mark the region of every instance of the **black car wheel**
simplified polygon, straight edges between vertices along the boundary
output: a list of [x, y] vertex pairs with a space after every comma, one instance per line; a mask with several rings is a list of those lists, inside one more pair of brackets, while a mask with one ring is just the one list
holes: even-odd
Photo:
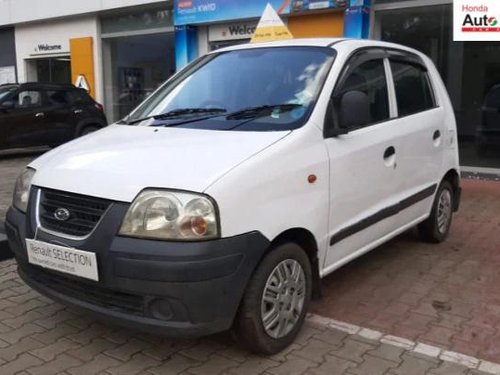
[[444, 180], [439, 187], [432, 207], [431, 214], [428, 219], [420, 224], [418, 228], [421, 239], [427, 242], [438, 243], [443, 241], [447, 238], [451, 225], [453, 212], [454, 192], [452, 187], [449, 181]]
[[273, 354], [282, 350], [292, 343], [302, 326], [311, 297], [312, 283], [312, 277], [310, 261], [304, 250], [294, 243], [287, 243], [279, 246], [266, 255], [256, 270], [247, 287], [235, 324], [235, 334], [237, 339], [251, 351], [262, 354]]

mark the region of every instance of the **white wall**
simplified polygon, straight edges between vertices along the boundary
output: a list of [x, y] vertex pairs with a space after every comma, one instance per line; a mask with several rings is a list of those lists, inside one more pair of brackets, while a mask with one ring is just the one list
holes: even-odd
[[[15, 27], [16, 53], [19, 82], [26, 82], [29, 78], [26, 60], [34, 58], [54, 56], [64, 54], [70, 55], [69, 41], [73, 38], [88, 37], [93, 37], [94, 45], [94, 64], [96, 88], [96, 97], [97, 101], [102, 102], [103, 98], [102, 89], [102, 84], [101, 51], [99, 33], [99, 21], [97, 16], [86, 16], [77, 18], [72, 17], [62, 20], [57, 20], [49, 22], [39, 22], [20, 25]], [[57, 45], [61, 45], [61, 50], [54, 51], [54, 53], [35, 50], [39, 44]]]
[[132, 6], [143, 5], [150, 3], [165, 3], [173, 0], [0, 0], [0, 25], [9, 25], [40, 20], [69, 16], [70, 15], [79, 15]]

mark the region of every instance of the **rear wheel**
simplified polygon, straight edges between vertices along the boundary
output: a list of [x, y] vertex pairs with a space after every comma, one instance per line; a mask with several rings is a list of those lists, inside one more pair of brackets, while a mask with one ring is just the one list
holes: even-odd
[[436, 195], [432, 208], [431, 214], [429, 218], [418, 226], [420, 238], [427, 242], [438, 243], [444, 241], [448, 235], [452, 220], [454, 195], [453, 189], [449, 181], [444, 180], [441, 184]]
[[308, 256], [297, 244], [287, 243], [277, 247], [264, 257], [251, 279], [244, 296], [235, 324], [235, 332], [236, 338], [252, 351], [261, 354], [273, 354], [282, 350], [292, 343], [302, 326], [311, 297], [312, 283], [311, 267]]

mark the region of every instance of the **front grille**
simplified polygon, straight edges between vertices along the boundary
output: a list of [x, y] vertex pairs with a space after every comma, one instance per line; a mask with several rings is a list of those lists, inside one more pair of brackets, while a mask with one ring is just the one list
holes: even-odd
[[114, 311], [143, 316], [144, 314], [144, 297], [140, 295], [136, 295], [112, 290], [96, 285], [75, 280], [54, 274], [49, 271], [42, 270], [29, 264], [24, 270], [32, 280], [45, 286], [57, 292], [75, 299], [106, 308]]
[[[78, 237], [82, 237], [88, 235], [95, 227], [104, 213], [110, 205], [111, 201], [99, 198], [52, 190], [45, 189], [41, 191], [39, 206], [39, 220], [42, 227], [55, 232]], [[56, 211], [61, 208], [69, 211], [69, 218], [65, 220], [58, 220], [55, 215]]]

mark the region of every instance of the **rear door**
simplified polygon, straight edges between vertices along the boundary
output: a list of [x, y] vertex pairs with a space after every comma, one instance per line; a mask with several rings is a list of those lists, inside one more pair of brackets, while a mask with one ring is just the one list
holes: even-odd
[[49, 109], [47, 112], [47, 138], [50, 145], [58, 145], [73, 139], [77, 122], [79, 113], [76, 112], [76, 109], [72, 103], [70, 91], [66, 89], [56, 89], [52, 90], [47, 90], [46, 93]]
[[358, 96], [368, 97], [368, 104], [363, 106], [364, 111], [353, 108], [346, 112], [363, 112], [360, 123], [348, 128], [348, 134], [325, 139], [330, 159], [330, 185], [329, 248], [324, 265], [326, 273], [366, 251], [385, 236], [393, 232], [398, 226], [394, 216], [404, 189], [404, 183], [398, 162], [404, 130], [398, 126], [389, 89], [390, 74], [385, 51], [379, 49], [369, 50], [363, 49], [348, 60], [332, 96], [333, 113], [343, 113], [338, 103], [342, 103], [344, 95], [351, 93]]
[[397, 106], [398, 126], [405, 128], [405, 136], [402, 140], [399, 156], [399, 168], [405, 183], [405, 196], [412, 202], [399, 213], [399, 219], [402, 223], [421, 220], [425, 216], [429, 214], [434, 193], [442, 177], [441, 173], [443, 169], [446, 132], [444, 109], [438, 105], [431, 81], [424, 63], [418, 56], [401, 51], [389, 51], [389, 61], [394, 84], [394, 90]]
[[7, 125], [6, 144], [6, 148], [13, 148], [47, 145], [46, 129], [47, 125], [47, 108], [44, 101], [44, 92], [38, 89], [33, 89], [22, 89], [11, 98], [14, 103], [14, 107], [5, 113], [3, 118]]

